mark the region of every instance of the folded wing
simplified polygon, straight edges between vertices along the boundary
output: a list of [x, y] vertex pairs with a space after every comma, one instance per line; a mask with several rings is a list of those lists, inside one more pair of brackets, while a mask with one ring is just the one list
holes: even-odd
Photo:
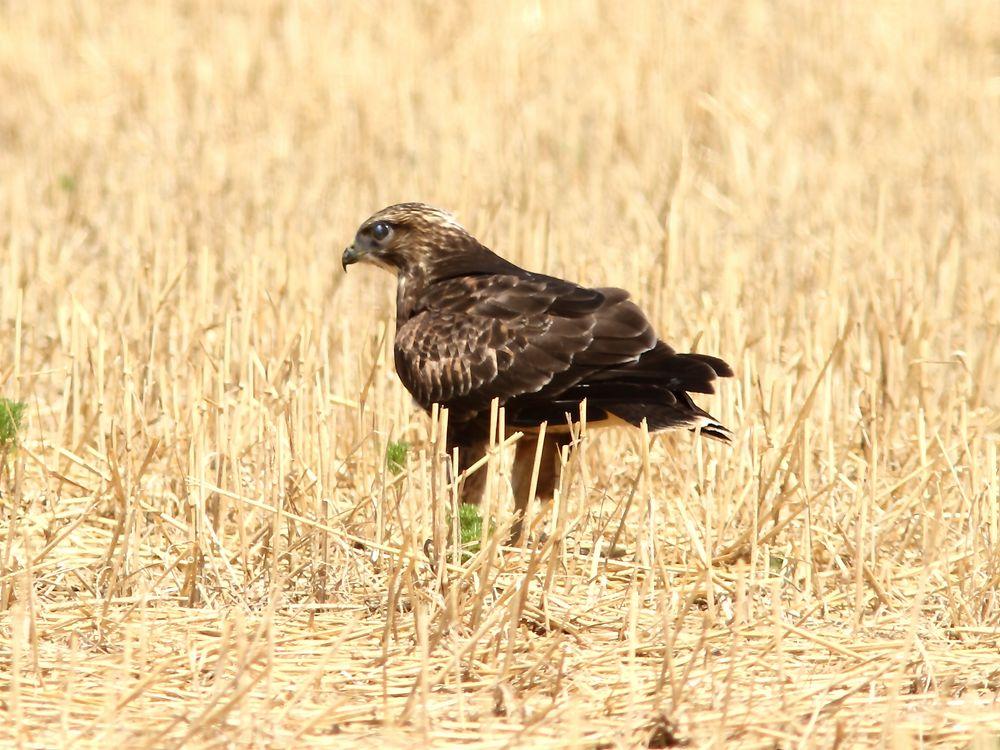
[[460, 277], [430, 286], [414, 314], [398, 328], [395, 343], [396, 370], [411, 393], [426, 410], [435, 402], [450, 409], [452, 423], [470, 423], [489, 409], [493, 397], [506, 406], [508, 425], [531, 428], [545, 421], [556, 425], [579, 416], [579, 401], [586, 399], [590, 421], [614, 418], [637, 425], [645, 418], [651, 431], [682, 425], [726, 441], [729, 432], [691, 401], [688, 391], [712, 393], [711, 380], [733, 374], [723, 360], [698, 354], [678, 354], [658, 338], [643, 313], [621, 289], [588, 289], [559, 279], [527, 273]]

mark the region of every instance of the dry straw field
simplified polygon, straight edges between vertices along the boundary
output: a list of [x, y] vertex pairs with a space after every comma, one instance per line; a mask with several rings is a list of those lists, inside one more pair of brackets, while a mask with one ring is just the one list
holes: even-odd
[[[0, 745], [7, 747], [321, 747], [363, 744], [498, 747], [996, 747], [1000, 733], [1000, 395], [1000, 64], [1000, 12], [995, 2], [524, 2], [398, 3], [169, 0], [44, 2], [0, 1], [0, 398], [26, 405], [0, 446]], [[377, 269], [340, 270], [340, 253], [368, 213], [402, 199], [449, 207], [484, 243], [529, 268], [631, 290], [669, 342], [727, 357], [738, 374], [702, 403], [738, 433], [731, 449], [680, 433], [584, 430], [567, 463], [544, 543], [521, 551], [497, 547], [510, 514], [509, 449], [496, 448], [486, 466], [494, 525], [477, 552], [446, 544], [453, 500], [434, 423], [414, 407], [392, 371], [393, 282]]]

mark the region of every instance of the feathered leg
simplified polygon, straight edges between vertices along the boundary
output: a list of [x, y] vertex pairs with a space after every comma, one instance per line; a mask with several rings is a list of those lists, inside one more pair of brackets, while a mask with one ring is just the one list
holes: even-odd
[[[516, 444], [514, 462], [511, 471], [511, 480], [515, 503], [515, 518], [510, 537], [510, 544], [518, 542], [522, 534], [528, 505], [533, 496], [545, 503], [550, 502], [558, 483], [560, 466], [560, 451], [571, 441], [568, 436], [546, 434], [542, 449], [534, 494], [531, 493], [531, 483], [538, 443], [537, 435], [525, 434]], [[483, 466], [480, 470], [465, 478], [459, 489], [460, 502], [464, 504], [480, 505], [485, 492], [487, 472]], [[461, 474], [487, 453], [488, 442], [483, 439], [466, 443], [449, 445], [451, 449], [458, 448], [458, 470]]]
[[[462, 504], [480, 505], [485, 492], [487, 475], [485, 466], [463, 480], [459, 489], [459, 499]], [[449, 445], [449, 449], [458, 448], [458, 470], [459, 474], [465, 471], [473, 464], [485, 455], [488, 447], [487, 441], [481, 440], [469, 444], [455, 445]]]
[[[515, 520], [511, 532], [510, 543], [515, 544], [519, 542], [523, 532], [527, 508], [532, 498], [531, 483], [538, 443], [538, 437], [526, 434], [517, 443], [511, 475], [512, 485], [515, 501]], [[562, 447], [569, 443], [569, 439], [561, 436], [546, 435], [543, 444], [534, 496], [544, 503], [551, 501], [559, 480], [560, 454]]]

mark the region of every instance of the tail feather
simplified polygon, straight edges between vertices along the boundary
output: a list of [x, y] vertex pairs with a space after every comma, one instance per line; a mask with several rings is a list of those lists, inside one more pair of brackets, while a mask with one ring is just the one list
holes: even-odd
[[508, 405], [508, 423], [512, 426], [532, 426], [545, 421], [551, 424], [563, 424], [567, 417], [572, 421], [578, 421], [581, 416], [580, 402], [585, 401], [588, 421], [594, 424], [613, 417], [637, 427], [645, 420], [648, 428], [652, 432], [675, 428], [686, 428], [729, 444], [733, 434], [709, 413], [697, 406], [685, 391], [671, 391], [647, 384], [630, 382], [605, 382], [579, 385], [552, 399], [523, 399]]
[[733, 433], [721, 424], [716, 423], [714, 424], [705, 426], [700, 428], [700, 434], [704, 436], [721, 442], [725, 444], [731, 444], [733, 437]]
[[658, 343], [633, 362], [602, 367], [565, 389], [522, 396], [507, 403], [507, 420], [512, 427], [536, 425], [544, 421], [554, 424], [563, 423], [567, 417], [574, 421], [580, 420], [580, 403], [586, 400], [588, 421], [594, 423], [613, 417], [635, 426], [640, 426], [644, 419], [652, 432], [673, 428], [686, 428], [721, 442], [730, 443], [734, 434], [694, 402], [688, 392], [714, 393], [712, 382], [719, 377], [730, 377], [734, 373], [727, 363], [716, 357], [694, 353], [678, 354], [662, 341]]
[[[698, 432], [702, 435], [728, 444], [732, 441], [733, 433], [707, 412], [694, 405], [686, 394], [681, 394], [686, 398], [677, 400], [674, 404], [654, 403], [617, 403], [600, 405], [600, 409], [638, 427], [645, 420], [650, 433], [673, 428], [684, 428]], [[588, 413], [592, 410], [588, 401]]]
[[719, 358], [694, 353], [678, 354], [662, 342], [658, 342], [653, 348], [643, 354], [634, 362], [600, 370], [586, 379], [590, 382], [617, 381], [650, 383], [669, 390], [682, 390], [710, 394], [715, 392], [712, 383], [716, 378], [733, 376], [733, 372], [729, 365]]

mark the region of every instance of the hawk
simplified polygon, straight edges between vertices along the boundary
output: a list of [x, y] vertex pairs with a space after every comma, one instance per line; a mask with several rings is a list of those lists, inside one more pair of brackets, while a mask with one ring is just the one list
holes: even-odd
[[[556, 485], [558, 450], [569, 442], [567, 424], [578, 419], [585, 399], [588, 425], [623, 424], [638, 426], [645, 420], [650, 431], [681, 427], [729, 443], [732, 433], [694, 402], [689, 393], [713, 393], [713, 380], [734, 374], [721, 358], [695, 353], [679, 353], [659, 339], [645, 315], [622, 288], [589, 288], [558, 278], [528, 271], [502, 258], [476, 240], [448, 212], [420, 203], [402, 203], [385, 208], [363, 222], [342, 257], [343, 267], [359, 262], [374, 264], [397, 274], [395, 357], [397, 375], [419, 405], [428, 412], [435, 403], [449, 410], [447, 445], [450, 452], [457, 448], [461, 472], [485, 454], [489, 438], [491, 401], [496, 398], [505, 409], [507, 426], [523, 430], [526, 436], [517, 442], [512, 478], [517, 513], [515, 536], [519, 536], [520, 521], [527, 504], [540, 424], [548, 423], [536, 490], [539, 498], [550, 498]], [[479, 471], [463, 483], [462, 502], [479, 503], [486, 472]]]

